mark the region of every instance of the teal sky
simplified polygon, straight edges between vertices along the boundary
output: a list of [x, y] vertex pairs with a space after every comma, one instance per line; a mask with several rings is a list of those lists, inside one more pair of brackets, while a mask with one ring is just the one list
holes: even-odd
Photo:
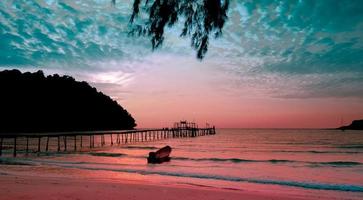
[[363, 0], [292, 0], [288, 1], [266, 0], [232, 0], [228, 14], [229, 18], [221, 38], [211, 41], [208, 53], [203, 61], [197, 60], [191, 47], [189, 38], [179, 38], [181, 24], [171, 29], [166, 30], [166, 39], [162, 48], [152, 53], [149, 38], [135, 38], [127, 36], [129, 19], [131, 12], [132, 1], [118, 0], [115, 7], [111, 6], [110, 0], [1, 0], [0, 4], [0, 69], [16, 68], [25, 71], [43, 70], [47, 73], [67, 74], [89, 82], [115, 99], [134, 115], [140, 127], [165, 126], [182, 118], [203, 122], [208, 121], [222, 127], [332, 127], [340, 125], [341, 117], [346, 123], [355, 118], [363, 118]]

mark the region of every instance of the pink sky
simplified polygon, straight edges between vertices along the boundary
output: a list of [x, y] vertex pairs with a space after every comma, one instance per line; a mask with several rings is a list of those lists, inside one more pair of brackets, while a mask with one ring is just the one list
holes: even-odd
[[[300, 82], [288, 77], [283, 79], [273, 76], [263, 76], [251, 78], [246, 69], [246, 75], [241, 75], [237, 77], [233, 74], [223, 73], [220, 67], [216, 66], [212, 61], [198, 61], [193, 58], [187, 58], [154, 54], [139, 63], [133, 63], [134, 71], [130, 73], [117, 71], [97, 74], [88, 79], [94, 82], [109, 83], [105, 85], [98, 83], [93, 84], [107, 94], [113, 97], [135, 117], [139, 128], [162, 127], [171, 126], [175, 121], [184, 120], [194, 121], [204, 126], [206, 122], [213, 124], [220, 128], [331, 128], [340, 126], [343, 118], [345, 125], [355, 119], [363, 118], [363, 102], [361, 98], [325, 97], [314, 96], [300, 97], [309, 91], [303, 90], [288, 92], [302, 86]], [[305, 77], [306, 80], [318, 78], [316, 77]], [[269, 81], [260, 81], [264, 79]]]
[[181, 119], [185, 119], [197, 122], [204, 125], [206, 121], [214, 124], [220, 128], [324, 128], [339, 127], [342, 119], [346, 123], [350, 123], [351, 120], [363, 118], [363, 103], [352, 101], [345, 105], [346, 101], [331, 99], [329, 101], [315, 100], [286, 100], [264, 99], [240, 99], [238, 103], [228, 98], [212, 99], [196, 101], [185, 98], [170, 101], [166, 100], [161, 97], [157, 97], [152, 100], [145, 97], [145, 100], [133, 101], [125, 101], [124, 104], [137, 120], [138, 128], [157, 127], [163, 127], [170, 126], [173, 122]]

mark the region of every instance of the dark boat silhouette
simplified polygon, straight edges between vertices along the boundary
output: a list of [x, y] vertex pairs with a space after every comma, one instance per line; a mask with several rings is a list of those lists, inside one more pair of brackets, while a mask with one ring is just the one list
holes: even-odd
[[149, 153], [149, 157], [147, 159], [149, 164], [150, 163], [160, 163], [170, 161], [170, 156], [169, 156], [172, 150], [173, 149], [169, 146], [166, 146], [162, 148], [155, 152], [151, 152]]

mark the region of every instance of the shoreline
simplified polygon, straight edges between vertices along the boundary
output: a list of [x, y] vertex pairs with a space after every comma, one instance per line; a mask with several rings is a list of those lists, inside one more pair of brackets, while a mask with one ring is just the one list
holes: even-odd
[[223, 199], [234, 200], [246, 199], [247, 200], [261, 200], [265, 199], [288, 200], [309, 200], [318, 199], [322, 200], [355, 199], [360, 199], [361, 193], [354, 194], [350, 193], [346, 198], [343, 191], [338, 193], [322, 190], [314, 190], [292, 187], [285, 187], [277, 185], [246, 183], [240, 187], [216, 187], [206, 184], [194, 183], [187, 178], [182, 181], [169, 180], [155, 176], [150, 176], [142, 174], [136, 174], [124, 172], [118, 172], [103, 170], [96, 170], [80, 169], [69, 166], [52, 166], [39, 163], [31, 165], [5, 164], [0, 164], [0, 192], [7, 195], [0, 195], [1, 200], [32, 199], [68, 199], [75, 200], [120, 199], [120, 196], [125, 199], [137, 199], [142, 200], [157, 199], [174, 200], [178, 199], [189, 200], [199, 199], [204, 200], [219, 200]]
[[234, 200], [246, 199], [253, 200], [273, 199], [286, 200], [302, 200], [308, 198], [297, 197], [293, 197], [285, 195], [278, 195], [274, 193], [259, 192], [239, 190], [231, 190], [216, 188], [200, 187], [196, 187], [184, 185], [170, 185], [143, 183], [138, 181], [122, 180], [113, 181], [108, 179], [97, 179], [73, 177], [49, 177], [22, 175], [13, 175], [0, 173], [0, 191], [7, 196], [1, 196], [2, 200], [26, 199], [30, 200], [35, 199], [71, 199], [77, 200], [85, 199], [89, 200], [96, 199], [136, 199], [141, 200], [158, 199], [162, 200], [165, 199], [174, 200], [182, 198], [186, 200], [202, 199], [215, 200], [225, 199]]

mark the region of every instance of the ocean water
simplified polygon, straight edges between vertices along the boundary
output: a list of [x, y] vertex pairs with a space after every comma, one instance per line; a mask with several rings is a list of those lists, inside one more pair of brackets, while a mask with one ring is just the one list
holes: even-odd
[[[218, 188], [231, 190], [267, 191], [271, 193], [284, 194], [310, 198], [347, 199], [363, 199], [363, 131], [314, 130], [260, 129], [218, 129], [216, 135], [193, 138], [177, 138], [158, 141], [109, 146], [110, 138], [106, 138], [107, 147], [94, 148], [90, 153], [86, 147], [79, 152], [56, 153], [56, 140], [50, 142], [50, 153], [30, 154], [19, 153], [17, 158], [11, 158], [11, 148], [4, 151], [5, 155], [0, 159], [0, 172], [7, 172], [17, 166], [28, 173], [40, 171], [43, 176], [62, 176], [67, 174], [67, 170], [75, 171], [74, 176], [108, 179], [114, 181], [127, 179], [161, 184], [188, 185], [192, 187], [201, 187]], [[166, 145], [172, 146], [171, 161], [163, 164], [147, 164], [146, 158], [149, 152], [156, 150]], [[83, 143], [87, 144], [87, 137]]]

